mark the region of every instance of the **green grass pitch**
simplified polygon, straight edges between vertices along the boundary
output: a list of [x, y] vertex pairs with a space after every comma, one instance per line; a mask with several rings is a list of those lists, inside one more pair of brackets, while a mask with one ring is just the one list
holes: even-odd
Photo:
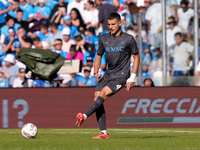
[[80, 129], [38, 129], [38, 135], [33, 139], [25, 139], [21, 134], [21, 129], [0, 129], [0, 150], [200, 150], [200, 129], [133, 129], [108, 129], [110, 139], [98, 139], [93, 140], [92, 137], [98, 135], [99, 131], [98, 129], [84, 129], [78, 128]]

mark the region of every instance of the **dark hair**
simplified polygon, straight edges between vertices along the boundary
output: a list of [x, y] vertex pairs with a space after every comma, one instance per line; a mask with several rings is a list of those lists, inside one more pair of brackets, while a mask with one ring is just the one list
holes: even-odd
[[153, 80], [150, 78], [145, 78], [143, 82], [143, 85], [148, 79], [151, 83], [151, 87], [154, 87], [155, 86]]
[[76, 12], [77, 16], [76, 20], [77, 19], [79, 19], [80, 23], [81, 24], [77, 27], [80, 32], [79, 28], [82, 27], [85, 29], [86, 28], [86, 24], [85, 26], [84, 21], [78, 9], [77, 8], [73, 8], [70, 13], [71, 16], [71, 12], [74, 11]]
[[38, 41], [42, 41], [38, 38], [40, 37], [37, 37], [37, 36], [32, 39], [33, 42]]
[[70, 13], [70, 15], [72, 11], [75, 11], [77, 15], [77, 18], [81, 19], [82, 20], [83, 20], [81, 15], [78, 9], [77, 8], [73, 8]]
[[21, 72], [22, 69], [26, 70], [23, 68], [19, 68], [19, 72]]
[[48, 25], [46, 23], [45, 25], [41, 25], [40, 30], [41, 28], [48, 29]]
[[58, 28], [58, 24], [54, 23], [50, 23], [50, 25], [48, 26], [56, 28], [57, 29]]
[[12, 0], [15, 2], [20, 3], [19, 0]]
[[62, 40], [60, 39], [55, 39], [55, 41], [60, 41], [62, 44]]
[[13, 17], [12, 17], [8, 15], [7, 15], [5, 19], [7, 23], [10, 19], [13, 19], [14, 21]]
[[179, 32], [175, 33], [174, 37], [175, 36], [176, 37], [177, 36], [184, 37], [183, 34], [184, 33]]
[[181, 6], [182, 4], [188, 6], [189, 4], [190, 3], [186, 0], [182, 0], [180, 4]]
[[20, 27], [16, 30], [22, 29], [26, 31], [27, 32], [25, 28], [21, 26], [22, 27]]
[[116, 20], [121, 21], [121, 18], [119, 14], [117, 13], [111, 13], [108, 17], [107, 19], [109, 20], [118, 19]]
[[71, 45], [70, 50], [71, 51], [75, 51], [76, 53], [76, 45]]
[[17, 13], [20, 12], [22, 12], [23, 14], [23, 10], [19, 9], [18, 8]]
[[89, 4], [94, 6], [94, 2], [90, 0], [88, 0], [88, 2]]

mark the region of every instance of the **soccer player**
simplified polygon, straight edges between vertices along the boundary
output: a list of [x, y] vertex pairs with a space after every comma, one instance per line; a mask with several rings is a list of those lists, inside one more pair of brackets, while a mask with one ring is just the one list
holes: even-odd
[[[80, 126], [89, 116], [96, 112], [97, 121], [101, 132], [98, 136], [92, 138], [95, 139], [109, 138], [106, 128], [106, 116], [103, 103], [108, 97], [117, 93], [120, 89], [126, 85], [126, 89], [128, 92], [134, 84], [135, 79], [139, 64], [140, 58], [138, 52], [138, 48], [135, 40], [132, 36], [121, 31], [121, 24], [122, 24], [120, 16], [118, 13], [111, 13], [108, 18], [108, 25], [110, 32], [101, 36], [99, 40], [99, 48], [97, 51], [97, 55], [94, 64], [94, 76], [99, 80], [94, 96], [94, 102], [90, 105], [88, 109], [84, 114], [78, 113], [76, 117], [77, 118], [76, 125]], [[100, 67], [101, 62], [101, 58], [104, 53], [106, 58], [107, 64], [106, 72], [102, 78], [98, 71]], [[134, 59], [134, 61], [131, 76], [130, 73], [130, 61], [131, 55]]]

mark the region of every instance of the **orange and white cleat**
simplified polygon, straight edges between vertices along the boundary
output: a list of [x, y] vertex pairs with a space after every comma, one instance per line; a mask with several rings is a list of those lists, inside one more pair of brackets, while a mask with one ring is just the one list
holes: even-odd
[[74, 124], [78, 125], [78, 128], [84, 121], [84, 117], [82, 113], [78, 113], [76, 117], [77, 119], [76, 123]]
[[100, 132], [100, 134], [99, 135], [92, 138], [93, 139], [109, 139], [109, 135], [103, 134], [105, 133]]

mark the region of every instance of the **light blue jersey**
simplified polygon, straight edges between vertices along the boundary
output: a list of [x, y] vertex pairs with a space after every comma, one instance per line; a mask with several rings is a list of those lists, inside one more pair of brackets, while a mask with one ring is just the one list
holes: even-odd
[[26, 21], [31, 17], [29, 16], [34, 15], [34, 11], [33, 6], [27, 3], [25, 6], [24, 4], [24, 6], [20, 4], [19, 8], [20, 6], [20, 8], [23, 12], [23, 16], [22, 20], [25, 21]]
[[[0, 1], [0, 11], [2, 11], [6, 9], [5, 4], [4, 6], [3, 2]], [[5, 21], [5, 14], [1, 14], [3, 15], [0, 15], [0, 23], [4, 23]]]
[[[34, 6], [34, 13], [37, 17], [37, 13], [40, 12], [41, 14], [42, 15], [46, 17], [50, 17], [49, 16], [51, 12], [50, 7], [49, 6], [45, 6], [41, 8], [40, 6], [36, 6], [35, 8]], [[37, 20], [40, 20], [38, 17]]]
[[[8, 27], [9, 26], [5, 25], [1, 27], [1, 34], [4, 34], [6, 38], [8, 35]], [[17, 31], [20, 26], [21, 28], [21, 25], [17, 23], [15, 23], [14, 26], [15, 31]]]

